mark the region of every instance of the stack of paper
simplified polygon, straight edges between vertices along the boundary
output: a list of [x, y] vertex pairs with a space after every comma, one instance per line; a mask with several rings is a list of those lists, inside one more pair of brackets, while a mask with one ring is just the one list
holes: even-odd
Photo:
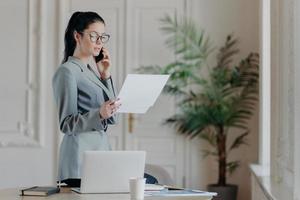
[[209, 192], [197, 190], [183, 189], [185, 190], [169, 190], [165, 189], [165, 190], [158, 191], [152, 192], [154, 191], [145, 191], [145, 196], [158, 196], [156, 197], [163, 196], [174, 196], [172, 197], [179, 196], [183, 197], [186, 196], [197, 196], [212, 197], [217, 195], [217, 193], [211, 192]]
[[159, 191], [165, 189], [165, 187], [161, 185], [155, 184], [145, 184], [145, 191]]
[[119, 100], [120, 98], [121, 106], [117, 112], [122, 113], [144, 113], [152, 106], [153, 106], [156, 100], [163, 89], [170, 75], [160, 75], [138, 74], [128, 74], [118, 96]]

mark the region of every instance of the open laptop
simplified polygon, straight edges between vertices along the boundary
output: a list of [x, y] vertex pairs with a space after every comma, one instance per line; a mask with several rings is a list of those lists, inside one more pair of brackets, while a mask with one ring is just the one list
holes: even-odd
[[81, 188], [72, 188], [73, 191], [80, 193], [129, 193], [129, 179], [132, 177], [144, 177], [145, 159], [146, 153], [143, 151], [86, 151], [83, 156], [82, 169]]

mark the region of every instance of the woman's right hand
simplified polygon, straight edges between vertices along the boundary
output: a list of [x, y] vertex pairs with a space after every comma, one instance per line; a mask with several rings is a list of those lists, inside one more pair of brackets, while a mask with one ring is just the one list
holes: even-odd
[[107, 101], [101, 105], [100, 110], [100, 114], [101, 118], [106, 119], [107, 119], [114, 115], [120, 106], [121, 104], [119, 100], [119, 99], [115, 100], [111, 100]]

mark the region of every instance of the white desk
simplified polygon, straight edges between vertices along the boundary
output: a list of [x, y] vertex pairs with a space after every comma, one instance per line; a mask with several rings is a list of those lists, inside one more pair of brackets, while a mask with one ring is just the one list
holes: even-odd
[[[25, 196], [20, 196], [20, 189], [3, 189], [5, 190], [0, 190], [0, 200], [130, 200], [130, 195], [128, 194], [78, 194], [74, 192], [62, 193], [54, 194], [47, 197]], [[213, 198], [211, 197], [203, 197], [199, 196], [197, 197], [145, 197], [145, 200], [209, 200]]]

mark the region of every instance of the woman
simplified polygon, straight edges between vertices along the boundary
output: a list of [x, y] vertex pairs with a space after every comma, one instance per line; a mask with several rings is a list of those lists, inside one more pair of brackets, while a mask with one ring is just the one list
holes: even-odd
[[[111, 149], [106, 132], [109, 124], [116, 123], [115, 114], [121, 103], [116, 101], [114, 88], [110, 73], [111, 63], [109, 52], [103, 45], [109, 40], [109, 35], [105, 33], [105, 22], [97, 13], [91, 12], [75, 12], [71, 17], [67, 26], [64, 39], [65, 45], [64, 58], [62, 63], [56, 72], [53, 78], [53, 87], [55, 99], [59, 114], [59, 123], [60, 129], [64, 134], [60, 149], [58, 176], [58, 181], [64, 182], [71, 187], [80, 187], [80, 171], [82, 156], [83, 152], [87, 150], [109, 150]], [[99, 54], [104, 58], [96, 63], [95, 59]]]

